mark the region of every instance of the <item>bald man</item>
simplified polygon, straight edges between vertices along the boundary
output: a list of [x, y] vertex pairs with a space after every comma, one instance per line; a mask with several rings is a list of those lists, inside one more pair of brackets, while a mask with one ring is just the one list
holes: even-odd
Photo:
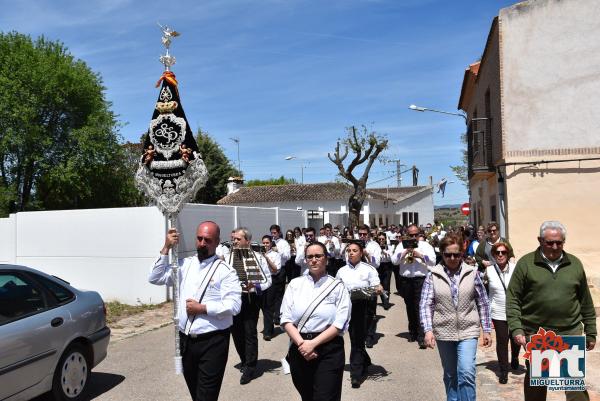
[[[178, 280], [180, 289], [178, 311], [180, 341], [185, 381], [193, 401], [216, 401], [219, 395], [228, 356], [230, 337], [230, 328], [233, 322], [233, 316], [240, 312], [241, 304], [241, 285], [234, 269], [216, 256], [215, 251], [220, 241], [220, 230], [218, 225], [211, 221], [205, 221], [199, 225], [196, 231], [196, 243], [197, 255], [179, 260]], [[169, 229], [160, 256], [152, 268], [149, 278], [150, 283], [158, 285], [172, 285], [172, 276], [168, 258], [169, 250], [179, 242], [179, 234], [176, 229]]]

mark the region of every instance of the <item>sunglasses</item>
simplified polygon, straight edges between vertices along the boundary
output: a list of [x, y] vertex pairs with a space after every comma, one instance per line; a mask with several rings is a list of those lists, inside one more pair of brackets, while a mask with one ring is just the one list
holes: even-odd
[[310, 255], [306, 255], [306, 260], [320, 259], [324, 257], [326, 255], [322, 254], [312, 254]]
[[498, 255], [508, 255], [508, 251], [496, 251], [495, 254]]
[[548, 246], [554, 246], [552, 245], [561, 246], [564, 244], [564, 241], [549, 241], [543, 240], [544, 244]]
[[462, 257], [462, 253], [455, 253], [449, 252], [445, 252], [444, 251], [443, 256], [450, 259], [451, 258], [453, 258], [458, 259]]
[[493, 233], [499, 231], [496, 229], [491, 229], [486, 231], [489, 233]]
[[366, 233], [363, 233], [359, 232], [358, 234], [359, 238], [361, 236], [367, 236], [370, 234]]

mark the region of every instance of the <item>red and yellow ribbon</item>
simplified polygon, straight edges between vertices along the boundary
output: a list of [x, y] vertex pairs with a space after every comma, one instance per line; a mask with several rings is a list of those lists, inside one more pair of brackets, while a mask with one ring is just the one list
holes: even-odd
[[177, 81], [174, 73], [170, 71], [165, 71], [157, 82], [156, 87], [160, 86], [163, 80], [165, 80], [172, 85], [176, 87], [177, 87], [178, 83]]

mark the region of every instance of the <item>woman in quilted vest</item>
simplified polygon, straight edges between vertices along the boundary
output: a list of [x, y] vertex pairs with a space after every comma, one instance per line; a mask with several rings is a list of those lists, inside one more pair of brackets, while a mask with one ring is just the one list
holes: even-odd
[[429, 270], [423, 285], [420, 307], [420, 318], [425, 334], [425, 345], [431, 349], [437, 345], [443, 369], [443, 379], [448, 401], [467, 401], [476, 400], [476, 353], [480, 330], [483, 330], [483, 346], [490, 347], [492, 343], [491, 332], [490, 306], [483, 283], [475, 267], [463, 263], [464, 245], [462, 236], [458, 234], [448, 234], [441, 240], [440, 247], [442, 262]]

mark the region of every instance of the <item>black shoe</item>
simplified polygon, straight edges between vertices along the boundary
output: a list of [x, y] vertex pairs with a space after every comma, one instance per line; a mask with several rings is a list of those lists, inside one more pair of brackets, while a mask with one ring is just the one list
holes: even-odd
[[359, 378], [351, 378], [351, 382], [352, 388], [360, 388], [361, 384], [361, 382]]
[[413, 342], [417, 341], [418, 335], [412, 334], [410, 334], [410, 338], [409, 336], [408, 342]]
[[426, 349], [427, 347], [424, 342], [420, 341], [419, 342], [419, 349]]
[[367, 348], [373, 348], [374, 343], [373, 339], [369, 338], [367, 338], [365, 342], [366, 349]]
[[267, 335], [263, 335], [263, 340], [267, 341], [271, 341], [272, 337], [273, 336]]
[[253, 368], [255, 367], [248, 367], [248, 366], [243, 369], [243, 373], [240, 379], [240, 384], [244, 385], [249, 383], [253, 378], [255, 369]]
[[511, 368], [514, 370], [519, 370], [520, 368], [519, 360], [517, 359], [513, 359], [511, 362]]
[[504, 371], [502, 371], [501, 373], [500, 371], [499, 382], [501, 384], [507, 384], [508, 380], [508, 372]]
[[385, 311], [386, 309], [386, 311], [390, 309], [391, 308], [391, 304], [387, 303], [389, 304], [384, 304], [383, 307]]

